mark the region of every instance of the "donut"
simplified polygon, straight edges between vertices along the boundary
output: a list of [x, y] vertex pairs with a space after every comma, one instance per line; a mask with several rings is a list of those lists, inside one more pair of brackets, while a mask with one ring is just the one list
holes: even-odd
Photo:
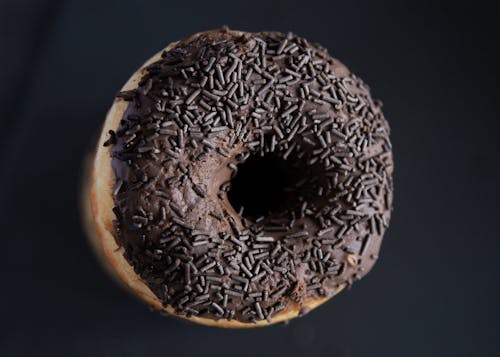
[[264, 326], [304, 315], [364, 276], [377, 260], [382, 239], [390, 219], [393, 191], [393, 163], [388, 124], [381, 110], [381, 102], [373, 99], [367, 86], [321, 46], [291, 33], [267, 32], [251, 33], [222, 29], [203, 32], [169, 45], [145, 63], [129, 80], [117, 95], [107, 115], [96, 148], [89, 157], [83, 192], [84, 220], [90, 240], [102, 263], [123, 285], [156, 310], [200, 324], [230, 328]]

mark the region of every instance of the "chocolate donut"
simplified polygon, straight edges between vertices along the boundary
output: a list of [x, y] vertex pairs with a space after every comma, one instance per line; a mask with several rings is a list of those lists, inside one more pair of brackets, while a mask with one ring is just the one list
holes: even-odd
[[388, 226], [392, 202], [392, 157], [388, 124], [383, 115], [380, 102], [372, 99], [368, 87], [322, 47], [294, 35], [275, 32], [248, 33], [226, 30], [216, 30], [198, 34], [169, 46], [140, 69], [118, 95], [106, 121], [97, 149], [91, 160], [91, 172], [86, 192], [87, 224], [91, 237], [107, 266], [130, 288], [156, 309], [204, 324], [229, 327], [259, 326], [289, 319], [307, 312], [365, 275], [376, 261], [384, 232]]

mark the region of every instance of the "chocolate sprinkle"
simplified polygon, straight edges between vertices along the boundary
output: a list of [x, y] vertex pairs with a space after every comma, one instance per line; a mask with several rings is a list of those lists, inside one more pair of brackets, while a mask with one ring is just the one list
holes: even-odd
[[[128, 102], [128, 108], [116, 129], [105, 144], [110, 146], [116, 181], [114, 189], [116, 239], [134, 270], [164, 304], [174, 307], [177, 313], [215, 319], [233, 319], [248, 323], [272, 318], [292, 302], [304, 303], [305, 299], [333, 295], [339, 286], [350, 284], [368, 272], [376, 260], [382, 236], [389, 222], [392, 199], [392, 157], [388, 123], [382, 114], [380, 102], [372, 100], [367, 86], [324, 49], [292, 34], [268, 33], [238, 33], [223, 29], [204, 33], [178, 43], [157, 61], [147, 67], [137, 89], [118, 94], [118, 98]], [[286, 208], [252, 220], [234, 212], [227, 211], [227, 192], [239, 166], [251, 157], [272, 155], [299, 167], [303, 176], [285, 190], [297, 200]]]

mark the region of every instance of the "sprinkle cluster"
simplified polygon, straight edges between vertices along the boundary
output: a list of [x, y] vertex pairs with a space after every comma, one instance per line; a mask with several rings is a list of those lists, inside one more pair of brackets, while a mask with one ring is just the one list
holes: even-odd
[[[292, 34], [270, 33], [248, 34], [222, 30], [209, 32], [181, 42], [148, 67], [136, 90], [119, 93], [119, 97], [130, 103], [118, 129], [111, 133], [107, 145], [111, 145], [116, 178], [114, 190], [117, 240], [125, 249], [125, 257], [158, 298], [181, 314], [253, 322], [271, 318], [291, 304], [305, 305], [308, 299], [332, 295], [340, 285], [349, 285], [367, 272], [376, 260], [383, 233], [388, 225], [392, 200], [392, 158], [388, 125], [380, 109], [380, 103], [372, 100], [368, 88], [322, 48]], [[254, 155], [274, 155], [300, 168], [303, 175], [287, 189], [295, 199], [284, 209], [256, 219], [245, 219], [231, 208], [226, 195], [239, 165]]]

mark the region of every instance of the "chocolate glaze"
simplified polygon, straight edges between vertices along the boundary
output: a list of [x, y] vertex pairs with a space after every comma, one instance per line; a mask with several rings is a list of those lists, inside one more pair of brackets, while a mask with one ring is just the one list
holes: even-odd
[[[372, 100], [367, 86], [321, 47], [291, 34], [271, 33], [240, 34], [219, 29], [182, 41], [148, 67], [137, 89], [118, 94], [130, 103], [110, 143], [116, 182], [115, 188], [116, 240], [124, 249], [126, 258], [143, 280], [165, 305], [172, 305], [179, 314], [194, 315], [217, 319], [224, 318], [247, 322], [270, 318], [293, 302], [303, 304], [309, 298], [332, 295], [340, 285], [349, 285], [367, 273], [376, 260], [383, 234], [389, 222], [392, 199], [392, 158], [388, 125], [380, 109], [380, 103]], [[288, 190], [291, 200], [283, 211], [270, 213], [257, 221], [237, 215], [227, 198], [227, 191], [236, 168], [252, 155], [275, 155], [300, 168], [304, 176]], [[305, 304], [301, 311], [309, 311]]]

